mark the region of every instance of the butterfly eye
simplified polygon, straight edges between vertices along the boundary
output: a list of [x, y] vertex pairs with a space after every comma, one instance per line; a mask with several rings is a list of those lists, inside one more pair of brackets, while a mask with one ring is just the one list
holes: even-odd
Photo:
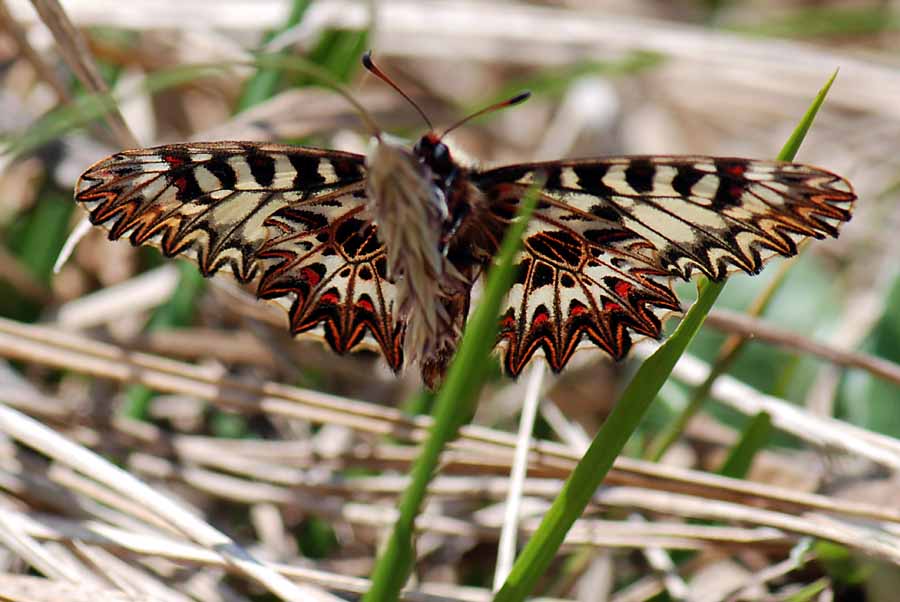
[[431, 160], [430, 162], [432, 169], [441, 174], [446, 175], [453, 171], [454, 165], [448, 148], [445, 144], [438, 142], [433, 147], [431, 151]]

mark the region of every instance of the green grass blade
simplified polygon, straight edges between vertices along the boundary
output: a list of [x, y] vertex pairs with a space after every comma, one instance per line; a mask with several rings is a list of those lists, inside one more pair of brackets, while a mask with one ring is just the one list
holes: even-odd
[[[339, 82], [349, 82], [352, 76], [360, 66], [360, 57], [368, 48], [368, 31], [331, 30], [323, 33], [320, 42], [309, 54], [310, 61], [321, 66], [329, 71]], [[299, 81], [312, 82], [307, 78], [303, 78]]]
[[[312, 84], [336, 91], [362, 114], [365, 109], [353, 97], [334, 75], [324, 68], [300, 57], [274, 54], [260, 54], [251, 61], [227, 61], [184, 65], [151, 74], [145, 78], [140, 88], [135, 88], [131, 94], [152, 94], [202, 79], [226, 76], [237, 66], [251, 66], [260, 69], [281, 70], [306, 76]], [[52, 111], [24, 130], [5, 137], [0, 137], [0, 155], [5, 155], [11, 160], [35, 151], [50, 142], [109, 113], [124, 99], [130, 97], [107, 92], [107, 94], [87, 94], [80, 96], [70, 103]]]
[[20, 248], [15, 253], [20, 257], [23, 265], [28, 268], [34, 277], [42, 283], [47, 284], [51, 282], [55, 257], [59, 253], [74, 205], [67, 199], [56, 186], [43, 186], [40, 192], [40, 201], [28, 217]]
[[801, 145], [826, 97], [838, 74], [837, 68], [826, 83], [819, 92], [799, 123], [777, 156], [777, 160], [782, 161], [793, 161]]
[[[706, 379], [693, 390], [689, 402], [679, 414], [655, 439], [644, 454], [645, 459], [658, 461], [664, 454], [680, 437], [692, 417], [699, 412], [708, 396], [715, 381], [718, 377], [728, 371], [747, 342], [746, 338], [733, 336], [728, 338], [723, 345]], [[814, 119], [823, 103], [839, 71], [835, 71], [819, 92], [799, 123], [777, 156], [777, 160], [786, 161], [793, 160]], [[786, 276], [789, 264], [785, 263], [779, 266], [778, 276], [754, 302], [748, 311], [749, 315], [761, 315], [765, 310]]]
[[644, 362], [570, 476], [539, 527], [518, 558], [506, 582], [494, 598], [494, 602], [520, 602], [529, 595], [537, 581], [550, 565], [571, 526], [581, 514], [627, 441], [639, 423], [680, 356], [697, 333], [708, 311], [723, 288], [724, 283], [705, 283], [697, 300], [668, 341]]
[[[48, 292], [53, 273], [52, 269], [55, 257], [58, 253], [65, 236], [74, 206], [66, 195], [50, 182], [45, 182], [39, 189], [38, 200], [34, 207], [13, 224], [7, 225], [0, 234], [3, 239], [0, 244], [7, 248], [7, 252], [17, 258], [19, 266], [33, 279], [34, 284]], [[30, 322], [39, 318], [41, 307], [31, 298], [22, 294], [12, 282], [0, 277], [0, 315]]]
[[473, 414], [475, 401], [490, 363], [488, 359], [496, 341], [501, 305], [514, 279], [515, 271], [514, 260], [538, 196], [538, 185], [533, 185], [524, 196], [516, 218], [510, 226], [505, 236], [494, 267], [490, 270], [484, 294], [468, 322], [458, 351], [448, 371], [446, 379], [435, 400], [434, 422], [427, 439], [412, 468], [410, 483], [399, 503], [399, 517], [386, 547], [378, 559], [372, 575], [372, 587], [363, 598], [364, 602], [395, 602], [412, 569], [414, 557], [413, 537], [414, 523], [426, 494], [428, 485], [437, 468], [441, 452]]
[[731, 449], [728, 456], [717, 472], [720, 475], [736, 479], [745, 478], [757, 453], [765, 447], [771, 438], [773, 430], [771, 416], [765, 412], [759, 412], [754, 417], [743, 431], [740, 439]]
[[[26, 129], [4, 139], [0, 149], [0, 153], [14, 159], [32, 152], [72, 131], [102, 117], [117, 107], [120, 101], [119, 96], [113, 93], [104, 94], [85, 94], [78, 97], [71, 102], [48, 113]], [[234, 63], [191, 65], [176, 68], [153, 74], [144, 79], [143, 89], [135, 92], [150, 94], [168, 89], [204, 78], [223, 74], [226, 69], [233, 67]]]
[[[496, 594], [493, 602], [522, 602], [531, 592], [537, 581], [549, 567], [572, 524], [580, 516], [629, 438], [634, 431], [678, 360], [698, 331], [715, 300], [723, 289], [726, 282], [707, 282], [701, 279], [700, 294], [671, 337], [642, 364], [581, 460], [568, 479], [537, 530], [525, 547], [502, 588]], [[836, 72], [817, 97], [777, 158], [793, 157], [810, 126], [835, 76]]]
[[[244, 87], [237, 106], [238, 113], [268, 99], [276, 93], [283, 70], [273, 67], [260, 67], [247, 82]], [[278, 34], [300, 23], [305, 12], [310, 4], [310, 0], [294, 0], [290, 13], [282, 27], [266, 34], [264, 42], [270, 41]], [[286, 55], [286, 51], [275, 54]]]
[[811, 602], [816, 599], [819, 599], [819, 595], [830, 585], [830, 580], [824, 577], [813, 582], [787, 597], [788, 598], [784, 598], [785, 602]]

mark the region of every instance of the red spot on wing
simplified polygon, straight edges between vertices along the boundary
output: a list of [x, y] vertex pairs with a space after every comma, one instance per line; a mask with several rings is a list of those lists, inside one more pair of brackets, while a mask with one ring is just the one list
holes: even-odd
[[615, 312], [622, 311], [622, 306], [617, 303], [606, 301], [603, 305], [603, 309], [608, 312]]
[[360, 299], [356, 304], [357, 307], [362, 309], [367, 312], [374, 313], [374, 307], [372, 303], [366, 299]]
[[535, 328], [539, 327], [545, 323], [549, 321], [550, 318], [548, 312], [538, 312], [534, 317], [532, 323], [532, 327]]
[[326, 304], [338, 304], [340, 300], [338, 295], [333, 292], [329, 292], [324, 294], [320, 297], [320, 302]]
[[624, 281], [618, 281], [614, 286], [614, 290], [617, 295], [623, 298], [627, 299], [634, 287], [630, 284]]
[[746, 171], [746, 166], [737, 162], [736, 164], [729, 165], [726, 169], [726, 172], [730, 175], [736, 177], [743, 177]]
[[301, 278], [304, 280], [312, 287], [316, 286], [320, 281], [321, 279], [318, 273], [312, 269], [308, 267], [301, 269]]
[[589, 311], [585, 306], [581, 305], [574, 305], [570, 310], [570, 316], [576, 316], [583, 315]]
[[183, 157], [172, 154], [165, 154], [162, 158], [170, 167], [174, 169], [183, 165], [187, 162]]

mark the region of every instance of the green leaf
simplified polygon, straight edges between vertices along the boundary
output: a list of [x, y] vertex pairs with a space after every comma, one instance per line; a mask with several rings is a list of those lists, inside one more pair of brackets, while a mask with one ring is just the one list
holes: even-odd
[[826, 578], [820, 578], [788, 596], [789, 597], [784, 598], [785, 602], [810, 602], [818, 597], [830, 584], [830, 580]]
[[[245, 85], [240, 99], [238, 103], [237, 113], [268, 99], [276, 93], [282, 70], [271, 67], [263, 67], [258, 69]], [[294, 0], [289, 16], [283, 25], [277, 30], [267, 33], [264, 37], [264, 43], [272, 40], [277, 34], [287, 30], [299, 24], [310, 3], [310, 0]], [[281, 56], [287, 52], [280, 52]]]

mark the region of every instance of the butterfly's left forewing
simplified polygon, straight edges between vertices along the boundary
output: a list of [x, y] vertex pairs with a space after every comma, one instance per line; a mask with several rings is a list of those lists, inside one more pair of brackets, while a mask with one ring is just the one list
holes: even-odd
[[394, 287], [383, 278], [383, 248], [374, 237], [372, 221], [360, 217], [366, 202], [364, 156], [309, 148], [241, 142], [175, 144], [118, 153], [92, 166], [79, 180], [75, 198], [89, 210], [91, 222], [108, 228], [110, 240], [127, 236], [132, 243], [158, 246], [166, 256], [180, 255], [195, 260], [206, 277], [220, 270], [229, 271], [242, 283], [261, 275], [257, 295], [278, 302], [288, 310], [294, 335], [323, 327], [325, 339], [337, 352], [348, 352], [371, 334], [394, 370], [400, 369], [402, 329], [394, 312]]
[[518, 375], [535, 352], [541, 350], [553, 370], [561, 370], [584, 337], [617, 359], [623, 357], [631, 346], [631, 333], [658, 338], [664, 316], [679, 307], [670, 282], [673, 277], [688, 279], [696, 270], [717, 281], [733, 270], [756, 273], [770, 257], [795, 255], [798, 243], [808, 237], [836, 236], [839, 223], [848, 220], [855, 196], [846, 180], [821, 169], [796, 164], [709, 157], [626, 157], [511, 166], [476, 174], [472, 180], [483, 191], [493, 216], [509, 218], [528, 186], [539, 176], [544, 182], [541, 199], [525, 237], [518, 278], [510, 292], [508, 305], [502, 317], [500, 343], [505, 349], [505, 370]]

